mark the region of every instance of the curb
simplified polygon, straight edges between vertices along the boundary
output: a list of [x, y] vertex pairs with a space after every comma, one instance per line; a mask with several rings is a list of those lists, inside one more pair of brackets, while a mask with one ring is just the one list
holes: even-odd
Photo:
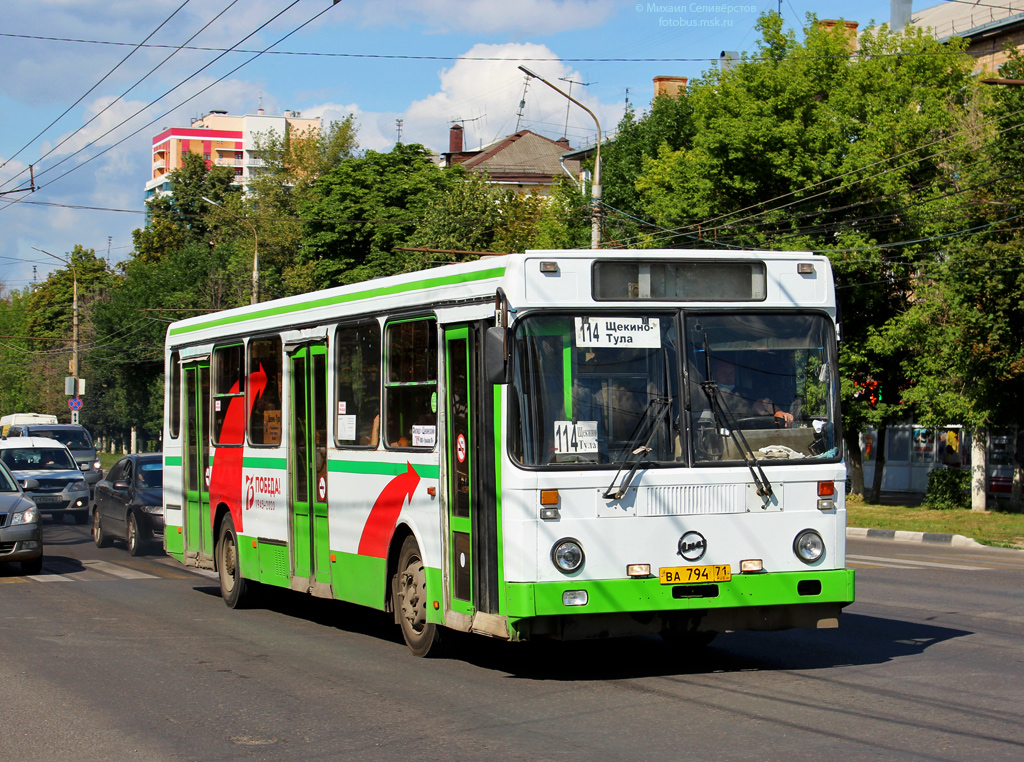
[[950, 534], [893, 530], [856, 528], [848, 527], [846, 531], [847, 538], [861, 538], [881, 540], [891, 540], [901, 542], [944, 544], [954, 547], [986, 547], [975, 540], [958, 534]]

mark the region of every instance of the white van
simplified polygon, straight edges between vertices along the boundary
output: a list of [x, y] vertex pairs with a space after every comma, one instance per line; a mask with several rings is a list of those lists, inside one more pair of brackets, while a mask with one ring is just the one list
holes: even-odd
[[31, 413], [16, 413], [0, 417], [0, 435], [5, 436], [7, 435], [9, 427], [16, 424], [57, 424], [58, 420], [56, 416], [43, 414]]

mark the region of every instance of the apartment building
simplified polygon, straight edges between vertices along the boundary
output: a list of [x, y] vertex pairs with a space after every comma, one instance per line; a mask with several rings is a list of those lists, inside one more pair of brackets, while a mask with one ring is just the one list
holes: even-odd
[[303, 119], [299, 111], [284, 111], [283, 115], [268, 115], [260, 108], [255, 115], [231, 116], [225, 111], [214, 110], [193, 121], [189, 127], [173, 127], [165, 129], [152, 139], [152, 174], [145, 187], [145, 199], [171, 192], [169, 173], [183, 165], [183, 156], [188, 153], [201, 153], [209, 166], [225, 166], [233, 168], [236, 183], [246, 187], [263, 162], [254, 149], [254, 135], [273, 131], [282, 136], [287, 126], [293, 133], [301, 133], [311, 129], [321, 130], [321, 119]]

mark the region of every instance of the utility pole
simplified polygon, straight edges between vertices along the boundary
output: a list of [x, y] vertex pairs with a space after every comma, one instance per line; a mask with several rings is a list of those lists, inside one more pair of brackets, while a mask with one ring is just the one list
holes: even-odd
[[[71, 374], [73, 379], [70, 390], [66, 384], [65, 392], [73, 396], [78, 396], [81, 392], [82, 384], [79, 377], [80, 368], [79, 363], [79, 306], [77, 282], [77, 272], [70, 258], [64, 258], [33, 246], [32, 248], [66, 264], [73, 274], [73, 340]], [[72, 423], [77, 423], [77, 408], [72, 413]]]

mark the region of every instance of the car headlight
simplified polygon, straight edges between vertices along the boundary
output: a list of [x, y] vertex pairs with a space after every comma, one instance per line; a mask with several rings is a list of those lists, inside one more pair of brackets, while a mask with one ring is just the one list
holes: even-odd
[[11, 513], [11, 526], [17, 525], [37, 523], [39, 518], [38, 509], [34, 507], [22, 511]]
[[795, 553], [801, 561], [809, 564], [817, 561], [823, 556], [825, 549], [824, 541], [818, 532], [812, 529], [805, 529], [796, 536], [793, 547]]
[[143, 505], [138, 507], [140, 511], [150, 514], [163, 515], [163, 505]]
[[572, 538], [564, 538], [555, 543], [551, 552], [552, 563], [563, 573], [570, 574], [580, 569], [584, 563], [585, 555], [581, 545], [578, 541]]
[[92, 465], [93, 469], [98, 470], [102, 469], [101, 468], [101, 463], [98, 459], [92, 463]]
[[67, 488], [72, 491], [84, 491], [88, 489], [87, 482], [83, 479], [70, 482]]

